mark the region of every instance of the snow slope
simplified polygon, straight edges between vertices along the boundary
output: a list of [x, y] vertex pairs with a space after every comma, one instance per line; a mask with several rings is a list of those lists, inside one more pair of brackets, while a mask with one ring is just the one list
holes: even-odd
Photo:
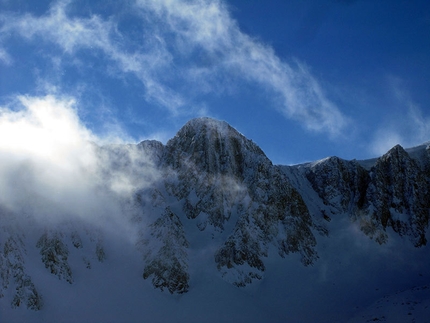
[[[29, 206], [38, 203], [33, 213], [25, 213], [2, 206], [0, 217], [0, 322], [356, 322], [366, 322], [370, 320], [425, 322], [430, 313], [428, 309], [430, 276], [428, 238], [430, 157], [428, 144], [405, 150], [398, 145], [375, 161], [347, 161], [334, 157], [303, 165], [291, 166], [274, 166], [258, 146], [224, 122], [206, 118], [190, 120], [166, 145], [153, 141], [146, 141], [136, 145], [95, 147], [101, 165], [94, 177], [99, 179], [93, 194], [103, 205], [92, 205], [95, 215], [76, 216], [72, 211], [50, 220], [40, 210], [64, 210], [49, 201], [37, 200], [37, 192], [25, 192], [31, 199]], [[77, 211], [81, 201], [75, 200]]]

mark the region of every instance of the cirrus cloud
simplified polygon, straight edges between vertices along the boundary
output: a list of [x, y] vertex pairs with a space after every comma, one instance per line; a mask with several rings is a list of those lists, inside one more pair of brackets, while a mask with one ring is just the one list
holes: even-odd
[[305, 65], [297, 61], [293, 64], [289, 64], [281, 60], [271, 48], [243, 33], [229, 14], [228, 9], [224, 2], [204, 0], [186, 1], [163, 0], [159, 1], [145, 0], [136, 0], [137, 5], [143, 10], [156, 16], [158, 21], [163, 21], [167, 29], [174, 34], [175, 49], [183, 56], [193, 58], [196, 53], [205, 55], [210, 63], [199, 66], [193, 65], [187, 71], [189, 79], [196, 78], [200, 83], [214, 79], [213, 75], [226, 74], [231, 74], [257, 84], [280, 98], [282, 103], [278, 108], [283, 115], [299, 122], [306, 128], [314, 131], [327, 133], [332, 136], [340, 134], [349, 122], [348, 118], [327, 98], [321, 85]]
[[[145, 90], [146, 99], [163, 107], [174, 116], [189, 112], [191, 107], [201, 105], [197, 98], [199, 94], [212, 93], [223, 91], [239, 81], [253, 84], [267, 92], [272, 104], [285, 117], [300, 123], [306, 129], [334, 137], [344, 132], [349, 120], [333, 102], [327, 97], [321, 84], [303, 63], [296, 61], [289, 63], [279, 58], [272, 48], [242, 32], [230, 14], [229, 9], [224, 1], [214, 0], [195, 0], [191, 1], [175, 0], [137, 0], [132, 3], [129, 13], [144, 22], [138, 27], [142, 36], [139, 44], [128, 38], [127, 33], [121, 30], [118, 21], [98, 15], [82, 16], [73, 16], [67, 11], [72, 1], [59, 0], [54, 3], [46, 14], [38, 17], [30, 14], [16, 15], [0, 15], [0, 37], [6, 39], [8, 34], [15, 33], [30, 41], [38, 39], [56, 44], [66, 56], [77, 56], [81, 50], [96, 51], [108, 58], [118, 75], [133, 75], [141, 82]], [[133, 46], [128, 46], [132, 42]]]

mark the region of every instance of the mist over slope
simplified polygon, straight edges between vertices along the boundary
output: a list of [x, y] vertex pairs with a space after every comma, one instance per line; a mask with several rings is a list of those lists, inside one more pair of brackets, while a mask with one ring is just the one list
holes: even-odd
[[[371, 161], [349, 161], [334, 157], [297, 166], [274, 165], [259, 147], [225, 122], [207, 118], [189, 120], [165, 146], [159, 141], [144, 141], [136, 145], [114, 144], [101, 146], [91, 143], [91, 138], [77, 122], [71, 130], [76, 142], [54, 142], [55, 159], [34, 151], [2, 145], [0, 215], [0, 321], [67, 322], [185, 322], [338, 322], [382, 319], [372, 304], [384, 298], [402, 303], [392, 295], [406, 295], [420, 304], [428, 304], [428, 293], [422, 293], [430, 283], [429, 251], [427, 246], [430, 205], [430, 144], [404, 150], [399, 144], [379, 158]], [[411, 311], [407, 318], [422, 323], [429, 313], [424, 306], [418, 311]]]

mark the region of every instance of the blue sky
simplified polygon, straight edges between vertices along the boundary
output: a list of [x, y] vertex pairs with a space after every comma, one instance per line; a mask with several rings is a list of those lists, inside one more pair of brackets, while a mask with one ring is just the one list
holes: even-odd
[[[43, 128], [48, 137], [78, 137], [103, 142], [115, 141], [136, 142], [145, 139], [158, 139], [165, 143], [189, 119], [200, 116], [208, 116], [225, 120], [259, 145], [275, 163], [292, 164], [319, 159], [333, 155], [348, 159], [363, 159], [380, 155], [399, 142], [406, 147], [420, 144], [430, 139], [430, 5], [429, 1], [313, 0], [268, 1], [246, 0], [215, 1], [207, 0], [135, 0], [113, 1], [68, 0], [48, 1], [0, 0], [0, 124], [3, 147], [20, 133], [20, 143], [35, 144], [37, 136], [28, 129]], [[49, 120], [63, 126], [53, 127]]]

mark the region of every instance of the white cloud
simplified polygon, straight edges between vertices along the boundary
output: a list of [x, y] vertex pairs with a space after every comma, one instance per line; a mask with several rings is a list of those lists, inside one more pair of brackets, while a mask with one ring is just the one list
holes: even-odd
[[193, 94], [216, 92], [242, 80], [256, 84], [275, 98], [274, 102], [280, 102], [277, 108], [287, 118], [298, 121], [307, 129], [318, 132], [324, 132], [333, 137], [342, 133], [349, 121], [342, 113], [327, 97], [321, 85], [304, 65], [300, 63], [289, 64], [281, 60], [271, 48], [241, 32], [231, 15], [225, 2], [218, 0], [194, 0], [190, 1], [174, 0], [136, 0], [133, 12], [143, 19], [141, 45], [134, 42], [134, 50], [127, 49], [127, 45], [130, 41], [125, 33], [120, 33], [116, 21], [95, 15], [88, 17], [72, 17], [67, 14], [68, 1], [60, 0], [53, 5], [47, 14], [39, 17], [29, 15], [1, 17], [3, 24], [1, 33], [16, 32], [28, 39], [39, 39], [56, 43], [67, 55], [74, 55], [82, 49], [90, 49], [100, 51], [115, 64], [118, 71], [134, 75], [143, 83], [147, 99], [163, 106], [169, 110], [172, 116], [187, 112], [187, 107], [193, 104], [192, 99]]
[[397, 77], [389, 76], [388, 82], [390, 93], [393, 98], [395, 103], [393, 109], [393, 113], [384, 120], [382, 125], [375, 132], [374, 138], [369, 147], [371, 152], [376, 155], [381, 155], [385, 153], [394, 146], [398, 144], [406, 148], [416, 146], [424, 143], [430, 141], [430, 116], [423, 113], [419, 106], [414, 103], [403, 81]]
[[393, 147], [398, 144], [403, 145], [403, 140], [399, 134], [393, 129], [380, 129], [375, 135], [373, 140], [370, 145], [370, 152], [375, 156], [381, 156]]
[[[25, 208], [29, 201], [38, 201], [37, 205], [54, 205], [60, 202], [67, 194], [71, 197], [86, 191], [86, 187], [91, 183], [91, 175], [96, 163], [90, 142], [92, 138], [91, 133], [81, 126], [76, 115], [72, 110], [73, 100], [69, 99], [59, 100], [51, 96], [42, 98], [20, 97], [6, 107], [2, 107], [0, 111], [0, 148], [1, 156], [0, 165], [1, 204], [17, 211], [21, 208]], [[40, 214], [48, 211], [39, 209]], [[48, 200], [52, 203], [42, 202]]]
[[7, 65], [13, 64], [12, 63], [12, 58], [10, 56], [4, 49], [0, 48], [0, 62], [2, 62]]
[[[44, 224], [66, 220], [79, 219], [93, 223], [110, 223], [128, 230], [128, 224], [125, 220], [121, 203], [124, 197], [128, 198], [137, 187], [143, 188], [157, 181], [159, 175], [149, 158], [134, 145], [122, 145], [118, 156], [94, 144], [104, 139], [95, 136], [82, 124], [76, 111], [74, 98], [50, 95], [42, 97], [18, 97], [6, 106], [0, 108], [0, 192], [0, 205], [14, 212], [20, 216], [29, 216]], [[119, 161], [123, 161], [127, 167], [111, 167]]]
[[167, 0], [153, 1], [149, 0], [136, 0], [137, 5], [144, 10], [149, 10], [158, 17], [158, 21], [163, 21], [175, 35], [176, 47], [182, 55], [192, 55], [194, 51], [202, 51], [206, 58], [206, 65], [191, 67], [188, 75], [196, 78], [199, 82], [204, 83], [209, 79], [217, 79], [213, 75], [226, 74], [233, 74], [237, 77], [244, 78], [258, 84], [281, 98], [282, 104], [278, 109], [287, 117], [300, 122], [308, 129], [319, 132], [325, 132], [333, 136], [337, 135], [347, 126], [348, 120], [333, 103], [328, 100], [318, 82], [303, 64], [298, 63], [294, 66], [280, 60], [271, 48], [241, 32], [235, 21], [231, 17], [224, 2], [216, 0], [212, 1], [208, 0], [181, 1]]
[[128, 52], [125, 48], [125, 41], [122, 34], [118, 31], [116, 23], [111, 20], [104, 20], [96, 15], [86, 18], [68, 17], [67, 12], [67, 7], [71, 0], [60, 0], [55, 3], [46, 15], [38, 17], [29, 14], [21, 15], [0, 15], [0, 20], [3, 24], [0, 34], [6, 35], [17, 33], [23, 37], [30, 40], [38, 39], [54, 43], [62, 49], [65, 55], [74, 55], [80, 50], [102, 51], [109, 59], [114, 62], [121, 73], [130, 73], [134, 75], [144, 84], [148, 100], [155, 101], [167, 108], [173, 113], [177, 113], [178, 107], [184, 104], [183, 99], [180, 95], [159, 83], [155, 74], [161, 70], [170, 63], [169, 54], [163, 48], [162, 42], [152, 42], [145, 52]]
[[423, 115], [422, 110], [413, 104], [409, 109], [409, 114], [411, 133], [413, 137], [410, 140], [412, 144], [420, 144], [430, 140], [430, 116]]
[[403, 148], [408, 148], [420, 145], [430, 141], [430, 118], [423, 115], [421, 110], [416, 107], [410, 107], [401, 118], [389, 122], [376, 131], [372, 141], [369, 147], [370, 152], [376, 156], [379, 156], [384, 154], [395, 145], [400, 144]]
[[[82, 141], [90, 141], [94, 139], [89, 131], [81, 126], [77, 116], [72, 108], [75, 100], [66, 98], [60, 101], [52, 96], [48, 96], [41, 98], [18, 96], [18, 103], [22, 106], [22, 110], [14, 110], [6, 108], [1, 108], [0, 121], [0, 149], [9, 152], [13, 151], [17, 154], [30, 154], [43, 159], [51, 159], [55, 157], [60, 157], [65, 159], [55, 160], [56, 163], [61, 164], [65, 162], [72, 156], [77, 154], [72, 148], [80, 148]], [[63, 152], [71, 155], [57, 154], [56, 150], [61, 147], [68, 148]]]

